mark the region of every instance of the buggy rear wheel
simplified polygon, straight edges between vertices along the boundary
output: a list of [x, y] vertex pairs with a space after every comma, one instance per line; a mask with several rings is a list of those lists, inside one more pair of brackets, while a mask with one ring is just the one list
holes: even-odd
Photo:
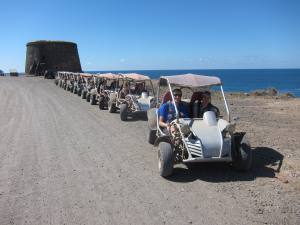
[[173, 171], [174, 161], [174, 153], [171, 144], [166, 142], [161, 142], [159, 143], [158, 160], [158, 164], [160, 175], [163, 177], [167, 177], [171, 175], [172, 175]]
[[103, 101], [105, 101], [103, 96], [100, 96], [99, 99], [99, 109], [102, 110], [105, 108], [105, 102]]
[[148, 130], [147, 139], [148, 143], [154, 145], [155, 141], [157, 137], [156, 134], [156, 130], [152, 130], [150, 129]]
[[82, 99], [86, 99], [87, 93], [86, 91], [82, 91]]
[[81, 96], [82, 92], [82, 90], [80, 88], [77, 93], [78, 96]]
[[121, 104], [120, 107], [120, 117], [122, 121], [126, 121], [127, 120], [128, 112], [128, 105], [126, 104]]
[[94, 95], [91, 95], [90, 100], [91, 105], [95, 105], [96, 103], [96, 95], [92, 94]]
[[90, 97], [91, 97], [90, 93], [87, 93], [86, 96], [86, 101], [89, 102], [90, 102]]
[[232, 158], [233, 158], [233, 166], [236, 170], [243, 171], [247, 171], [251, 169], [252, 165], [252, 151], [249, 143], [245, 135], [241, 139], [241, 135], [240, 137], [239, 134], [234, 136], [234, 142]]

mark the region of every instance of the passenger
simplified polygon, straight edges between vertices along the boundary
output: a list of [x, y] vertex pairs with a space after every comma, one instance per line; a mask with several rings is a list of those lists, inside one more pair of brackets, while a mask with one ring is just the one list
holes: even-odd
[[124, 97], [130, 93], [130, 90], [128, 82], [125, 82], [125, 83], [120, 92], [121, 96], [121, 98], [126, 98]]
[[136, 83], [134, 93], [137, 95], [141, 95], [143, 91], [144, 92], [147, 92], [145, 88], [145, 83]]
[[208, 111], [212, 111], [215, 112], [217, 118], [218, 116], [219, 118], [220, 113], [218, 108], [212, 104], [211, 103], [211, 93], [209, 91], [205, 91], [202, 95], [202, 99], [201, 101], [200, 108], [199, 108], [197, 117], [199, 118], [203, 118], [203, 114]]
[[100, 93], [102, 93], [106, 88], [107, 90], [106, 86], [107, 82], [105, 79], [101, 79], [97, 88], [97, 92]]
[[93, 80], [90, 80], [89, 83], [88, 87], [88, 91], [91, 91], [91, 89], [95, 88], [95, 84]]
[[109, 89], [113, 91], [116, 89], [117, 85], [117, 81], [115, 80], [111, 82]]
[[[159, 125], [163, 130], [164, 133], [168, 133], [168, 132], [170, 128], [170, 122], [172, 122], [176, 117], [176, 113], [174, 105], [171, 101], [168, 101], [160, 106], [159, 111]], [[181, 101], [182, 93], [180, 89], [174, 89], [173, 92], [173, 94], [175, 102], [179, 115], [180, 118], [185, 118], [189, 117], [189, 111], [187, 105], [183, 102]]]

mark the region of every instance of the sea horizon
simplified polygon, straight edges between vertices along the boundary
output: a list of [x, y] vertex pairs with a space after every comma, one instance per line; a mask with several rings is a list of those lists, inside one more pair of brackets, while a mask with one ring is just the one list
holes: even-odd
[[193, 73], [201, 75], [216, 76], [220, 77], [223, 84], [224, 91], [229, 92], [244, 92], [248, 93], [253, 91], [271, 88], [275, 88], [280, 94], [287, 93], [291, 93], [296, 97], [300, 97], [300, 68], [284, 68], [280, 69], [185, 69], [177, 70], [179, 69], [161, 70], [108, 70], [86, 71], [84, 72], [95, 73], [104, 73], [109, 72], [126, 73], [131, 72], [140, 73], [148, 76], [153, 79], [157, 79], [161, 76], [177, 75], [187, 73]]

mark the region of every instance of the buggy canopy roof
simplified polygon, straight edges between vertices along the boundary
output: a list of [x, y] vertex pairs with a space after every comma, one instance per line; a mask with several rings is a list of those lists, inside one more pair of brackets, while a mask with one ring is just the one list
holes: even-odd
[[193, 74], [189, 73], [189, 74], [176, 75], [170, 76], [164, 76], [160, 77], [160, 84], [163, 85], [167, 80], [170, 84], [174, 85], [190, 87], [200, 87], [207, 86], [220, 85], [222, 84], [220, 78], [213, 76], [209, 76]]
[[97, 76], [101, 78], [112, 79], [118, 79], [122, 76], [120, 74], [108, 73], [104, 73], [102, 74], [97, 74]]
[[138, 81], [149, 80], [151, 79], [147, 76], [141, 74], [133, 73], [127, 73], [125, 74], [120, 74], [126, 79], [130, 79]]
[[85, 77], [92, 77], [94, 75], [87, 73], [80, 73], [80, 76]]

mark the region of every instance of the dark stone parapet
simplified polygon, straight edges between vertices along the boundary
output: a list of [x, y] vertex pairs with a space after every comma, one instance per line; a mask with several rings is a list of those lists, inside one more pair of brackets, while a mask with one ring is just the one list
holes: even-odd
[[44, 75], [44, 71], [61, 71], [82, 72], [78, 51], [76, 43], [63, 41], [57, 41], [40, 40], [27, 43], [26, 63], [25, 68], [25, 73], [29, 74], [40, 75]]
[[64, 41], [60, 41], [46, 40], [38, 40], [36, 41], [29, 42], [25, 45], [27, 46], [34, 45], [47, 45], [52, 43], [55, 44], [68, 44], [77, 46], [77, 44], [73, 42]]

